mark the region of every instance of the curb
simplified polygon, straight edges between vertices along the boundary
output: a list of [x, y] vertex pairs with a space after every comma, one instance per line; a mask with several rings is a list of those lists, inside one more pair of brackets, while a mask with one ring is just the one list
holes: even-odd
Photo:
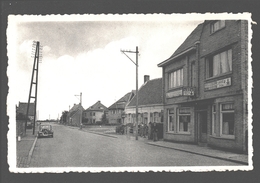
[[27, 161], [27, 165], [29, 165], [31, 160], [34, 149], [37, 141], [38, 137], [36, 136], [33, 144], [29, 152]]
[[119, 138], [115, 136], [114, 136], [101, 133], [94, 132], [90, 131], [82, 130], [82, 131], [94, 134], [105, 136], [113, 138]]
[[186, 150], [179, 148], [168, 147], [166, 146], [155, 144], [148, 142], [146, 144], [155, 146], [160, 147], [166, 148], [168, 149], [172, 149], [185, 152], [189, 153], [203, 156], [217, 159], [228, 161], [241, 164], [246, 165], [247, 165], [249, 164], [243, 161], [235, 160], [227, 158], [219, 157], [220, 156], [215, 156], [207, 154], [199, 153], [187, 150]]

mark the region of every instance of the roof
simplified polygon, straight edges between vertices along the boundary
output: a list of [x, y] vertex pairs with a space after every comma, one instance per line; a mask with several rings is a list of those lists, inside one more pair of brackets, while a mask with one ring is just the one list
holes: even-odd
[[[150, 80], [144, 83], [141, 87], [138, 92], [138, 105], [148, 105], [163, 104], [162, 95], [162, 78], [158, 78], [156, 79]], [[131, 101], [127, 106], [131, 107], [132, 106], [136, 106], [136, 94], [133, 99]]]
[[69, 111], [68, 116], [71, 117], [73, 116], [78, 112], [81, 107], [82, 111], [84, 111], [84, 108], [79, 104], [74, 104], [74, 105]]
[[[27, 109], [28, 103], [25, 103], [19, 102], [19, 107], [18, 105], [17, 111], [18, 113], [22, 113], [22, 114], [26, 115], [27, 111]], [[30, 116], [34, 116], [34, 103], [30, 103], [29, 105], [29, 109], [28, 114]]]
[[133, 98], [135, 94], [135, 90], [132, 90], [132, 91], [128, 93], [121, 98], [109, 107], [108, 109], [124, 109], [128, 102]]
[[159, 68], [161, 66], [163, 66], [174, 59], [192, 50], [196, 49], [195, 44], [199, 41], [200, 41], [201, 34], [203, 29], [203, 24], [205, 23], [201, 23], [196, 27], [186, 39], [177, 49], [171, 56], [171, 57], [164, 61], [158, 64]]
[[107, 110], [107, 107], [103, 105], [100, 101], [98, 101], [93, 105], [91, 106], [87, 109], [85, 110], [96, 111], [100, 111]]

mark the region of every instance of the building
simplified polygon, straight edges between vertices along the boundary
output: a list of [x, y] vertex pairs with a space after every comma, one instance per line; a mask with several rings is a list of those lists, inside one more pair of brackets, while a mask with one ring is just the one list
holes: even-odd
[[163, 85], [164, 121], [164, 140], [187, 142], [210, 146], [237, 151], [246, 151], [247, 147], [247, 104], [248, 52], [248, 23], [244, 20], [216, 20], [212, 21], [205, 21], [197, 26], [170, 58], [157, 65], [162, 68], [163, 80]]
[[[17, 113], [17, 114], [21, 114], [25, 116], [26, 116], [27, 112], [28, 103], [19, 102], [18, 107], [16, 107]], [[30, 120], [33, 120], [34, 118], [34, 112], [35, 104], [34, 103], [30, 103], [29, 105], [28, 118], [29, 116]]]
[[[138, 124], [143, 123], [148, 125], [150, 121], [151, 122], [155, 122], [162, 125], [158, 125], [160, 129], [158, 137], [162, 139], [162, 135], [159, 134], [162, 133], [163, 111], [162, 89], [162, 78], [159, 78], [151, 80], [149, 76], [145, 74], [144, 79], [144, 83], [140, 88], [138, 92]], [[126, 105], [125, 112], [125, 117], [126, 115], [125, 123], [131, 123], [135, 124], [136, 122], [136, 94], [127, 106]]]
[[67, 120], [66, 120], [68, 125], [76, 126], [80, 126], [82, 122], [82, 114], [84, 110], [84, 108], [80, 105], [82, 104], [74, 104], [74, 105], [69, 111], [67, 115]]
[[102, 121], [102, 119], [103, 115], [107, 115], [108, 110], [106, 106], [105, 106], [99, 101], [98, 101], [93, 105], [91, 106], [83, 112], [83, 118], [85, 118], [86, 122], [84, 123], [90, 124], [101, 123]]
[[135, 94], [135, 90], [133, 90], [125, 95], [113, 104], [108, 108], [108, 119], [110, 124], [124, 124], [125, 114], [125, 108], [126, 106], [131, 100], [134, 96]]

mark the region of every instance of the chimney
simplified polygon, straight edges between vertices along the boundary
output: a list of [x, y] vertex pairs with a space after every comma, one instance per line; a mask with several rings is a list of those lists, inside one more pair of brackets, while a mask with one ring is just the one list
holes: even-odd
[[150, 80], [150, 76], [148, 75], [144, 75], [144, 83], [145, 83]]

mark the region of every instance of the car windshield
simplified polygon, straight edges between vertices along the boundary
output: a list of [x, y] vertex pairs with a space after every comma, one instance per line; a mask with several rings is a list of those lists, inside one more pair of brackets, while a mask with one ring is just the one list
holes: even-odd
[[50, 129], [50, 125], [41, 125], [41, 129]]

